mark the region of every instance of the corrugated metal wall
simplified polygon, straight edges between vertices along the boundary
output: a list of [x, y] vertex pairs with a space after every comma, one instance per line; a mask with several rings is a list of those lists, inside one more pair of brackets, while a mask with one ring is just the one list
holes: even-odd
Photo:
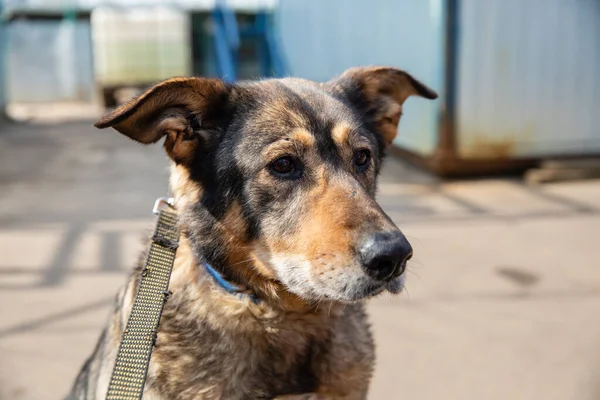
[[[1, 123], [5, 113], [5, 108], [7, 104], [6, 83], [6, 76], [5, 72], [6, 68], [6, 47], [7, 41], [6, 28], [5, 24], [0, 21], [0, 121]], [[3, 5], [1, 0], [0, 3], [0, 13], [3, 12]]]
[[6, 73], [7, 97], [10, 102], [27, 102], [91, 100], [94, 94], [94, 85], [91, 48], [90, 47], [90, 25], [86, 22], [65, 20], [61, 21], [32, 21], [13, 21], [7, 27]]
[[[364, 65], [389, 65], [403, 68], [436, 90], [441, 91], [443, 75], [443, 0], [281, 0], [277, 19], [283, 47], [289, 63], [292, 75], [320, 81], [327, 81], [350, 67]], [[436, 145], [439, 102], [432, 102], [420, 99], [408, 99], [396, 143], [417, 152], [429, 154]]]
[[600, 109], [600, 0], [462, 0], [460, 8], [459, 57], [457, 88], [457, 133], [459, 156], [467, 158], [522, 157], [600, 152], [600, 131], [597, 114]]

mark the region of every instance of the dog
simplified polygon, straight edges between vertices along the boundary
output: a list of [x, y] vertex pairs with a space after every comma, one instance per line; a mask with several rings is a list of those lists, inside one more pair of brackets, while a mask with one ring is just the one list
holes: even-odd
[[[150, 145], [164, 137], [164, 147], [171, 161], [170, 186], [178, 216], [181, 235], [169, 288], [173, 292], [164, 308], [144, 390], [144, 399], [366, 399], [375, 360], [374, 344], [363, 302], [383, 292], [400, 293], [404, 285], [406, 264], [413, 254], [410, 243], [375, 201], [376, 183], [386, 149], [396, 137], [404, 100], [413, 95], [434, 100], [438, 94], [407, 73], [392, 67], [351, 68], [332, 81], [322, 83], [290, 78], [232, 83], [197, 77], [168, 79], [101, 118], [95, 125], [98, 129], [111, 127], [135, 141]], [[117, 297], [114, 309], [95, 349], [79, 373], [70, 395], [72, 399], [105, 399], [120, 340], [139, 284], [143, 258]], [[223, 282], [236, 288], [235, 294], [224, 288]]]

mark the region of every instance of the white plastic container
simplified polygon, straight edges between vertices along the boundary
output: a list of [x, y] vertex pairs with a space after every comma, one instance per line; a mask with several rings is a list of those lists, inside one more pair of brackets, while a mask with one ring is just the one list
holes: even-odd
[[190, 19], [187, 13], [183, 10], [162, 6], [135, 8], [102, 7], [94, 10], [91, 15], [91, 31], [95, 73], [97, 82], [104, 87], [144, 85], [175, 76], [191, 75], [191, 38]]

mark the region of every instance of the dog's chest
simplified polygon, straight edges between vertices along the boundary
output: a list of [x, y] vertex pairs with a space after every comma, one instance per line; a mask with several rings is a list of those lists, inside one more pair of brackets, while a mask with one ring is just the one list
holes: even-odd
[[308, 334], [300, 329], [267, 329], [250, 332], [216, 330], [208, 324], [198, 324], [192, 329], [187, 329], [173, 320], [161, 325], [158, 344], [153, 353], [149, 379], [149, 387], [166, 398], [170, 398], [177, 393], [177, 399], [207, 399], [216, 398], [239, 399], [269, 399], [282, 394], [313, 392], [318, 384], [314, 368], [315, 360], [325, 354], [327, 335], [323, 332], [314, 332]]

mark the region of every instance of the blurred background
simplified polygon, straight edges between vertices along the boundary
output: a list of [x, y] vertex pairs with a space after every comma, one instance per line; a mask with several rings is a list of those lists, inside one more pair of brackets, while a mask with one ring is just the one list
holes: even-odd
[[0, 5], [0, 399], [58, 399], [65, 395], [85, 358], [91, 353], [115, 294], [142, 248], [140, 237], [154, 225], [151, 209], [155, 198], [167, 194], [168, 162], [160, 146], [142, 147], [115, 132], [92, 129], [93, 119], [159, 80], [184, 74], [217, 77], [229, 80], [292, 75], [324, 82], [352, 66], [380, 64], [403, 68], [441, 94], [436, 102], [410, 98], [380, 183], [379, 202], [410, 239], [417, 255], [409, 270], [407, 289], [401, 296], [378, 298], [368, 305], [378, 345], [377, 368], [370, 395], [371, 399], [600, 399], [600, 127], [600, 1], [594, 0], [92, 0], [3, 0]]

